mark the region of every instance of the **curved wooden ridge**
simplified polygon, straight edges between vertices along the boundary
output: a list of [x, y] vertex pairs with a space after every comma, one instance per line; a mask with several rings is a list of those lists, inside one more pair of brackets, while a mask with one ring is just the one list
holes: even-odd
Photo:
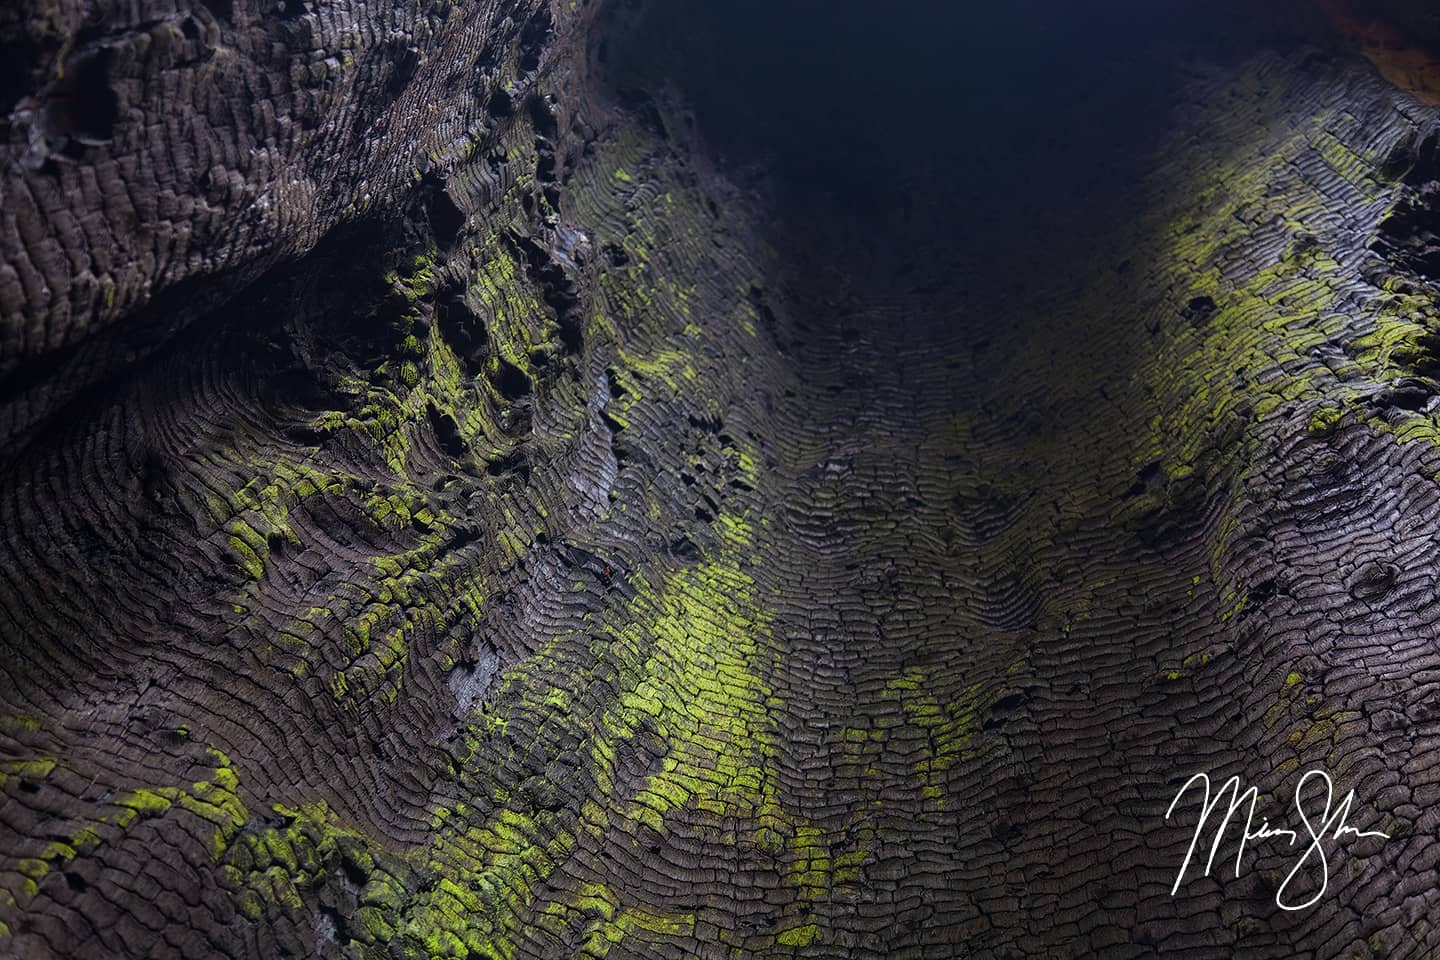
[[[832, 239], [845, 256], [806, 272], [757, 199], [716, 173], [671, 97], [622, 107], [596, 79], [597, 7], [587, 2], [167, 4], [107, 8], [70, 1], [2, 14], [14, 91], [0, 178], [0, 957], [95, 957], [1430, 957], [1440, 945], [1434, 821], [1440, 476], [1437, 423], [1440, 133], [1432, 111], [1358, 61], [1262, 53], [1197, 74], [1122, 225], [1034, 241], [1034, 260], [976, 285], [959, 265], [929, 284], [882, 284], [900, 254], [864, 236]], [[1282, 910], [1275, 894], [1299, 851], [1259, 842], [1171, 893], [1192, 832], [1164, 814], [1190, 773], [1254, 783], [1277, 824], [1301, 774], [1318, 767], [1356, 795], [1350, 825], [1390, 835], [1333, 845], [1324, 899], [1311, 910]], [[943, 240], [914, 238], [922, 262]]]

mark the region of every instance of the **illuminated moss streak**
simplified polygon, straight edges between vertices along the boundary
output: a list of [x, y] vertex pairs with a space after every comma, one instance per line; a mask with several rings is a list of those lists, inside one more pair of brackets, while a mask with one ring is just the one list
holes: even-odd
[[[192, 815], [212, 826], [211, 851], [216, 860], [221, 857], [249, 817], [239, 794], [239, 782], [227, 756], [219, 750], [211, 749], [207, 751], [215, 767], [211, 777], [185, 786], [138, 787], [116, 797], [109, 806], [115, 811], [81, 823], [62, 840], [53, 840], [36, 855], [15, 860], [9, 870], [0, 870], [0, 884], [14, 886], [3, 875], [10, 872], [26, 898], [36, 896], [40, 884], [51, 870], [62, 868], [81, 854], [86, 854], [116, 839], [138, 822], [173, 815], [177, 811]], [[6, 764], [4, 769], [7, 775], [45, 778], [57, 767], [54, 758]], [[0, 889], [0, 894], [7, 902], [0, 905], [16, 906], [9, 892]], [[8, 932], [0, 928], [0, 938]]]
[[[738, 818], [792, 832], [793, 819], [780, 808], [774, 776], [776, 731], [767, 711], [778, 704], [760, 677], [768, 650], [768, 618], [754, 601], [754, 582], [730, 555], [717, 561], [672, 575], [658, 592], [638, 591], [613, 650], [651, 652], [625, 669], [624, 689], [592, 729], [566, 707], [569, 694], [526, 678], [550, 657], [545, 652], [510, 678], [497, 701], [514, 694], [537, 721], [573, 725], [586, 746], [588, 764], [602, 790], [613, 793], [617, 745], [635, 736], [646, 721], [672, 747], [659, 772], [612, 813], [587, 801], [575, 826], [565, 829], [557, 816], [504, 806], [477, 824], [469, 804], [441, 808], [436, 815], [437, 838], [426, 867], [440, 878], [433, 891], [419, 898], [400, 925], [400, 934], [435, 956], [463, 956], [465, 949], [509, 958], [534, 889], [574, 849], [580, 835], [595, 844], [613, 821], [645, 824], [663, 834], [667, 816], [685, 807], [713, 819]], [[670, 916], [665, 910], [637, 904], [596, 934], [610, 944], [633, 928], [679, 936], [693, 927], [693, 918]], [[472, 764], [486, 756], [484, 725], [503, 736], [506, 720], [486, 720], [472, 737]], [[737, 521], [726, 529], [744, 531], [744, 523]], [[736, 532], [730, 550], [743, 534]]]

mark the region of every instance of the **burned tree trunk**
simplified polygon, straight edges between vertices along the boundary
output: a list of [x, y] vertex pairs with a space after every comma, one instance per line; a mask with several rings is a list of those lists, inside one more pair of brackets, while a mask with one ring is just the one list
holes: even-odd
[[[1428, 829], [1436, 548], [1437, 133], [1433, 109], [1359, 57], [1275, 42], [1130, 59], [1090, 101], [1068, 90], [1070, 59], [986, 109], [963, 107], [949, 50], [914, 39], [939, 28], [884, 12], [551, 1], [105, 3], [68, 0], [2, 12], [0, 188], [0, 955], [23, 957], [682, 957], [1420, 956], [1440, 942]], [[1384, 834], [1331, 845], [1329, 869], [1283, 884], [1301, 849], [1253, 841], [1238, 869], [1178, 877], [1195, 822], [1165, 815], [1192, 772], [1255, 785], [1278, 823], [1301, 775], [1315, 768], [1355, 795], [1350, 826]], [[759, 22], [775, 33], [742, 69], [732, 43]], [[880, 78], [824, 52], [870, 43]]]

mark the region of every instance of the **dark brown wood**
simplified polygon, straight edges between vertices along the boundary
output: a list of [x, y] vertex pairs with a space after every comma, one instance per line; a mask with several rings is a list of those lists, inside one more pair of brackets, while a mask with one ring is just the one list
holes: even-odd
[[[1434, 113], [1354, 57], [1256, 50], [1193, 72], [1146, 178], [1126, 187], [1122, 216], [1065, 206], [1019, 256], [957, 261], [952, 237], [905, 228], [940, 209], [957, 230], [985, 230], [964, 192], [925, 194], [949, 173], [940, 159], [915, 158], [892, 222], [836, 219], [805, 237], [691, 130], [674, 91], [614, 92], [596, 48], [639, 13], [585, 2], [102, 4], [65, 0], [0, 12], [5, 119], [0, 182], [0, 956], [49, 957], [1429, 957], [1440, 947], [1433, 836], [1437, 478]], [[1282, 911], [1275, 892], [1299, 852], [1269, 842], [1170, 893], [1191, 834], [1164, 813], [1190, 773], [1255, 783], [1278, 822], [1300, 775], [1313, 768], [1357, 794], [1351, 825], [1390, 834], [1333, 846], [1326, 895], [1314, 910]]]

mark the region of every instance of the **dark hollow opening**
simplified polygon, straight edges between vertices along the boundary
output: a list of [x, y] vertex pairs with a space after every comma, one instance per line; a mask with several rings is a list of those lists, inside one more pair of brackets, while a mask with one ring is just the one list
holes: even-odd
[[761, 193], [800, 285], [831, 290], [838, 275], [862, 297], [950, 294], [982, 287], [992, 296], [1027, 286], [1027, 274], [1077, 248], [1135, 211], [1134, 190], [1198, 60], [1229, 60], [1310, 22], [1289, 8], [1259, 11], [1198, 0], [1073, 4], [1042, 0], [983, 5], [924, 0], [898, 11], [884, 5], [813, 0], [677, 0], [625, 14], [605, 50], [608, 76], [620, 101], [652, 113], [667, 88], [694, 113], [671, 127], [694, 124], [706, 154], [728, 177]]

